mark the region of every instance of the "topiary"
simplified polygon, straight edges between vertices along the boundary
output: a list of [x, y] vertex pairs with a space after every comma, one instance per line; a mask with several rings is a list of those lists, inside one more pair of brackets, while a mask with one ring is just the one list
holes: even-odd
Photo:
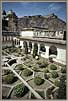
[[51, 96], [53, 89], [54, 91], [54, 88], [56, 87], [52, 86], [48, 88], [46, 92], [46, 95], [48, 99], [51, 99], [51, 97], [50, 94]]
[[56, 84], [54, 85], [58, 87], [60, 82], [60, 80], [55, 80], [54, 84]]
[[39, 66], [40, 68], [44, 68], [45, 66], [45, 64], [40, 64]]
[[46, 61], [47, 62], [43, 62], [46, 68], [48, 66], [48, 62]]
[[17, 77], [13, 77], [15, 76], [13, 74], [10, 74], [6, 75], [4, 79], [6, 83], [10, 84], [15, 82], [16, 80], [17, 82]]
[[57, 70], [57, 66], [53, 64], [51, 66], [50, 64], [50, 69], [53, 70]]
[[16, 66], [18, 70], [19, 69], [20, 70], [24, 70], [23, 66], [24, 65], [20, 64]]
[[36, 67], [32, 67], [32, 68], [35, 72], [39, 72], [38, 68]]
[[51, 95], [50, 97], [52, 91], [50, 90], [52, 89], [47, 89], [46, 94], [47, 98], [50, 99], [51, 99]]
[[23, 72], [24, 77], [25, 76], [29, 76], [33, 74], [33, 72], [28, 69], [24, 69]]
[[49, 73], [49, 72], [48, 68], [45, 68], [44, 73]]
[[49, 79], [51, 77], [49, 75], [45, 73], [44, 75], [45, 79]]
[[24, 94], [25, 86], [22, 84], [17, 85], [14, 89], [14, 92], [15, 96], [20, 97], [22, 97]]
[[33, 66], [29, 65], [29, 69], [30, 68]]
[[66, 74], [62, 74], [60, 78], [61, 78], [62, 76], [65, 81], [67, 77], [66, 78]]
[[59, 86], [57, 99], [66, 99], [66, 89], [65, 76], [63, 74], [60, 79], [60, 81]]
[[39, 61], [36, 63], [39, 65], [43, 64]]
[[48, 66], [48, 62], [44, 62], [44, 60], [42, 64], [41, 62], [39, 65], [40, 68], [46, 68]]
[[37, 43], [34, 43], [33, 55], [33, 59], [34, 58], [39, 54], [37, 54], [38, 50], [38, 46]]
[[58, 77], [58, 73], [54, 71], [52, 73], [51, 71], [52, 78], [57, 78]]
[[5, 75], [8, 75], [10, 72], [10, 70], [6, 70], [4, 71]]
[[64, 68], [61, 68], [61, 72], [64, 73], [66, 73], [66, 68], [62, 67]]
[[40, 77], [36, 77], [34, 78], [34, 82], [36, 85], [40, 85], [44, 83], [44, 79], [43, 79]]

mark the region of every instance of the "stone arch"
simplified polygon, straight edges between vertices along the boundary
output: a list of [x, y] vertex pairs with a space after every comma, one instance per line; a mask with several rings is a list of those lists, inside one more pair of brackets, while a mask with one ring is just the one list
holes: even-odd
[[24, 49], [27, 45], [28, 47], [27, 42], [27, 41], [23, 41], [23, 43]]
[[16, 38], [15, 40], [15, 46], [16, 44]]
[[27, 41], [25, 41], [23, 42], [24, 52], [26, 54], [28, 54], [28, 46]]
[[19, 46], [20, 44], [20, 39], [19, 41]]
[[56, 46], [52, 45], [51, 47], [50, 45], [49, 51], [49, 55], [53, 54], [51, 55], [57, 55], [57, 50]]
[[17, 46], [18, 44], [18, 39], [17, 41]]
[[32, 43], [33, 42], [29, 41], [29, 48], [32, 49]]
[[46, 49], [44, 44], [40, 44], [40, 51], [45, 52], [46, 52]]
[[34, 43], [34, 49], [35, 47], [38, 51], [38, 44], [36, 43]]

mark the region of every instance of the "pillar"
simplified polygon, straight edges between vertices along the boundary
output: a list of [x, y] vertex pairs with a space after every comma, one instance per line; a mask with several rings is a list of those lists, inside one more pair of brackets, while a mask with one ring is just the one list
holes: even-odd
[[40, 48], [40, 44], [38, 42], [38, 54], [39, 56]]
[[31, 54], [33, 54], [34, 44], [32, 41], [32, 49]]
[[45, 46], [46, 49], [45, 58], [49, 58], [49, 46]]

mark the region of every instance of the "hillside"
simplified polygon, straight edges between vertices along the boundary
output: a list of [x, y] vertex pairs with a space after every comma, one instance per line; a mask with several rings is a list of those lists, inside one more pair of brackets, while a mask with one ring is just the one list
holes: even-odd
[[23, 30], [23, 28], [37, 27], [44, 28], [48, 28], [50, 30], [66, 30], [66, 24], [63, 20], [59, 19], [56, 15], [52, 14], [48, 16], [35, 15], [37, 16], [25, 16], [21, 18], [18, 18], [18, 28], [19, 30]]

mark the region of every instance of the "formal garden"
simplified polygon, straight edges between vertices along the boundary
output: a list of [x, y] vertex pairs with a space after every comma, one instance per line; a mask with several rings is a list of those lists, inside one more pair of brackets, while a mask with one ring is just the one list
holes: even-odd
[[[10, 57], [9, 55], [7, 63], [11, 66], [13, 67], [14, 64], [15, 67], [13, 69], [31, 86], [43, 99], [63, 99], [63, 96], [66, 97], [65, 90], [66, 92], [66, 67], [64, 65], [49, 61], [49, 59], [43, 58], [42, 57], [37, 55], [37, 47], [35, 44], [35, 49], [33, 51], [33, 55], [32, 55], [28, 53], [28, 49], [27, 48], [24, 54], [24, 51], [20, 48], [22, 47], [19, 47], [15, 48], [17, 47], [11, 48], [13, 47], [7, 48], [6, 47], [3, 51], [3, 55], [6, 59], [6, 54], [8, 55], [9, 53]], [[36, 99], [36, 98], [32, 92], [31, 94], [31, 91], [23, 84], [21, 82], [17, 76], [10, 70], [6, 69], [7, 70], [3, 70], [2, 80], [3, 84], [3, 92], [5, 92], [7, 93], [3, 95], [3, 98], [20, 99], [28, 99], [33, 98], [31, 99]], [[15, 59], [16, 57], [16, 62], [13, 62], [12, 59], [13, 59], [12, 56], [13, 54]], [[25, 44], [25, 48], [27, 45], [28, 44]], [[9, 64], [9, 62], [10, 58], [11, 60]], [[5, 65], [3, 65], [4, 67], [5, 69]], [[6, 89], [7, 88], [9, 89]], [[7, 94], [8, 93], [10, 94]]]

